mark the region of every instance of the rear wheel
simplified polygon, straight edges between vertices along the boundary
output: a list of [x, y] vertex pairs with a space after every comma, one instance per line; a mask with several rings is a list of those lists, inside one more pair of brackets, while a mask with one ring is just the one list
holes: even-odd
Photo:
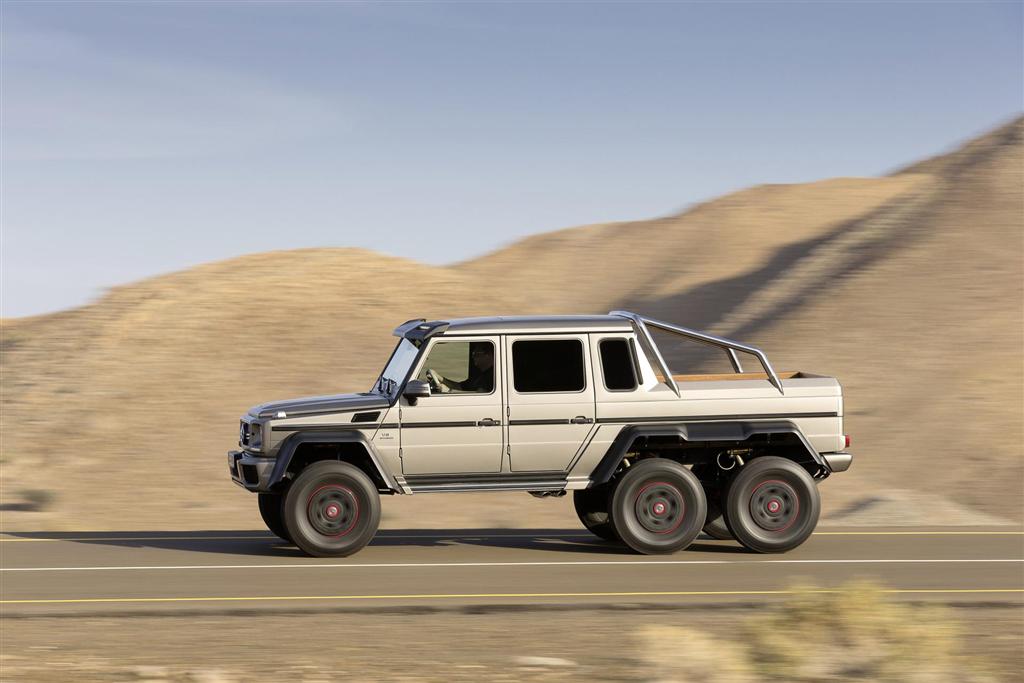
[[731, 532], [746, 548], [763, 553], [783, 552], [801, 545], [814, 531], [820, 512], [820, 497], [815, 481], [800, 465], [781, 457], [760, 457], [747, 463], [732, 482], [726, 497], [725, 518]]
[[363, 548], [375, 535], [380, 520], [380, 501], [376, 487], [366, 474], [351, 464], [334, 461], [325, 461], [312, 464], [302, 471], [290, 487], [285, 497], [284, 508], [285, 525], [292, 540], [300, 549], [312, 556], [348, 556]]
[[283, 513], [284, 496], [273, 493], [260, 493], [258, 496], [258, 505], [261, 516], [268, 529], [273, 533], [284, 540], [291, 541], [291, 540], [284, 522]]
[[618, 537], [627, 545], [638, 552], [649, 554], [672, 553], [688, 546], [700, 532], [706, 516], [706, 498], [699, 480], [688, 469], [673, 461], [655, 458], [641, 461], [628, 468], [615, 484], [611, 499], [610, 516]]
[[575, 510], [580, 520], [586, 528], [600, 538], [611, 541], [618, 540], [608, 512], [610, 491], [608, 485], [600, 485], [593, 488], [577, 490], [573, 491], [573, 501]]
[[715, 463], [694, 465], [691, 470], [700, 480], [705, 491], [707, 502], [707, 515], [703, 529], [704, 533], [716, 540], [732, 540], [733, 537], [725, 521], [722, 511], [725, 496], [731, 479], [730, 472], [722, 471]]

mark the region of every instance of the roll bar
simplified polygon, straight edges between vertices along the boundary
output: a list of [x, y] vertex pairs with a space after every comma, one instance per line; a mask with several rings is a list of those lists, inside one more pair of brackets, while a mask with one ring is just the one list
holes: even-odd
[[759, 361], [767, 376], [770, 383], [783, 395], [784, 391], [780, 380], [763, 351], [756, 347], [713, 335], [649, 318], [628, 311], [614, 310], [609, 315], [624, 317], [632, 321], [643, 343], [653, 355], [667, 384], [677, 396], [681, 396], [679, 388], [672, 375], [650, 332], [649, 327], [655, 328], [723, 349], [727, 355], [735, 372], [742, 373], [743, 368], [736, 354], [737, 351], [755, 356]]

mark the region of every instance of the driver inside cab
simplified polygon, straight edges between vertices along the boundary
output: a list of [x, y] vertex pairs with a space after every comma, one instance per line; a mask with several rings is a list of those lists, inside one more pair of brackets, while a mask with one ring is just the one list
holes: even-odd
[[427, 370], [428, 377], [441, 393], [448, 393], [454, 390], [460, 392], [491, 393], [494, 387], [494, 358], [493, 345], [488, 342], [470, 342], [470, 359], [469, 370], [467, 378], [461, 381], [449, 379], [432, 369]]

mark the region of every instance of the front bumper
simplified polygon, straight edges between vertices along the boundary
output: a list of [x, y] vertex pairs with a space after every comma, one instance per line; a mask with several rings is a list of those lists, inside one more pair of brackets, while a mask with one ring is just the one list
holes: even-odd
[[269, 489], [269, 482], [276, 461], [274, 459], [258, 457], [243, 451], [228, 451], [229, 470], [233, 481], [244, 488], [251, 491], [265, 491]]
[[852, 463], [853, 454], [844, 452], [838, 452], [836, 453], [826, 453], [821, 454], [832, 473], [843, 472], [849, 469]]

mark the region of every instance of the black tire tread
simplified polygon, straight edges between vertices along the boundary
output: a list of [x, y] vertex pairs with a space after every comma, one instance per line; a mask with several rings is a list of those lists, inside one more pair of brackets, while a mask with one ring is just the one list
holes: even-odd
[[[747, 463], [734, 478], [729, 488], [724, 507], [726, 523], [733, 536], [748, 549], [761, 553], [776, 553], [785, 552], [801, 545], [814, 532], [820, 513], [820, 496], [815, 481], [805, 469], [793, 461], [778, 456], [762, 456]], [[801, 499], [802, 509], [805, 513], [792, 532], [774, 538], [759, 529], [749, 518], [749, 512], [744, 511], [751, 486], [758, 481], [762, 481], [769, 476], [783, 479], [794, 488]]]
[[[681, 550], [690, 544], [702, 529], [706, 515], [706, 498], [699, 480], [690, 470], [674, 461], [660, 458], [653, 458], [637, 462], [626, 470], [615, 482], [611, 497], [610, 516], [617, 535], [631, 549], [644, 554], [666, 554]], [[684, 518], [681, 532], [673, 536], [671, 541], [656, 544], [651, 542], [651, 537], [633, 531], [630, 525], [635, 512], [629, 499], [636, 486], [655, 477], [675, 479], [682, 493], [690, 495], [689, 510]]]
[[[285, 525], [292, 540], [300, 550], [314, 557], [344, 557], [357, 552], [372, 540], [380, 521], [380, 501], [377, 489], [370, 477], [357, 467], [349, 463], [331, 460], [313, 463], [301, 471], [289, 488], [285, 498], [284, 510]], [[343, 542], [330, 542], [310, 528], [305, 516], [304, 499], [311, 486], [330, 479], [342, 481], [363, 499], [360, 504], [361, 526], [351, 537], [346, 537]]]
[[258, 493], [258, 507], [262, 518], [265, 524], [270, 531], [279, 537], [287, 541], [292, 542], [284, 521], [283, 512], [284, 496], [276, 493]]

